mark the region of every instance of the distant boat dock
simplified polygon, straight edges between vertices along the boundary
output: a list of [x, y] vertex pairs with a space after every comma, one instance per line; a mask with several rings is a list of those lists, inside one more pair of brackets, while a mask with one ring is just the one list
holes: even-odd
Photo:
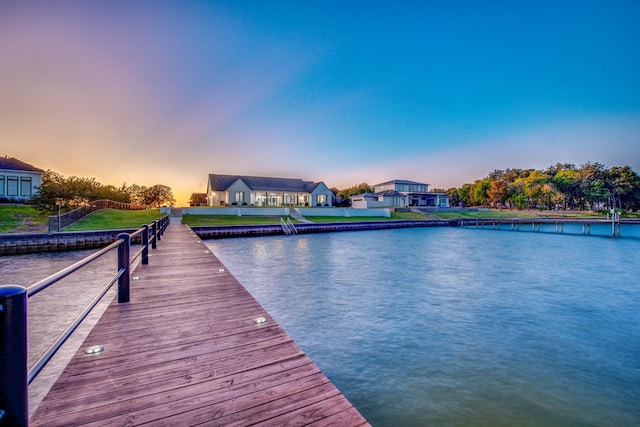
[[[463, 227], [499, 230], [524, 231], [539, 232], [544, 230], [546, 232], [565, 233], [565, 226], [571, 226], [566, 229], [572, 234], [591, 235], [593, 230], [596, 226], [603, 230], [606, 226], [607, 234], [614, 237], [621, 236], [621, 232], [623, 224], [632, 225], [640, 225], [640, 220], [623, 220], [576, 218], [528, 218], [480, 219], [471, 218], [457, 220], [459, 226]], [[602, 232], [597, 235], [605, 235]]]
[[[30, 419], [31, 426], [104, 425], [234, 425], [330, 425], [353, 426], [369, 425], [364, 418], [202, 242], [199, 237], [184, 226], [170, 224], [148, 265], [140, 265], [133, 271], [130, 302], [121, 305], [113, 301]], [[86, 354], [85, 349], [99, 345], [103, 350], [94, 354]]]

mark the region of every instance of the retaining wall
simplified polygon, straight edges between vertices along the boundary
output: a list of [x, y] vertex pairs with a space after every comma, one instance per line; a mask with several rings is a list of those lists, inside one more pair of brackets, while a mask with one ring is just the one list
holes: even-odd
[[[76, 232], [44, 233], [22, 233], [0, 234], [0, 256], [5, 255], [12, 255], [45, 252], [101, 248], [111, 243], [117, 239], [117, 235], [121, 233], [132, 233], [138, 229], [118, 229], [116, 230], [107, 230]], [[138, 236], [132, 240], [132, 244], [139, 243], [140, 237]]]
[[[458, 225], [456, 220], [448, 221], [427, 220], [423, 221], [376, 221], [345, 223], [325, 223], [303, 224], [294, 224], [298, 234], [304, 234], [347, 231], [359, 231], [400, 228], [423, 227], [454, 226]], [[259, 226], [229, 226], [225, 227], [195, 226], [191, 228], [201, 239], [214, 239], [236, 237], [263, 236], [272, 235], [285, 235], [280, 225], [261, 225]]]
[[265, 208], [239, 207], [227, 207], [221, 208], [213, 207], [207, 208], [201, 207], [185, 208], [181, 209], [183, 214], [199, 215], [221, 215], [254, 216], [289, 216], [292, 209], [296, 211], [303, 216], [319, 216], [342, 217], [374, 216], [387, 217], [391, 217], [390, 209], [361, 209], [328, 207], [314, 207], [272, 208]]

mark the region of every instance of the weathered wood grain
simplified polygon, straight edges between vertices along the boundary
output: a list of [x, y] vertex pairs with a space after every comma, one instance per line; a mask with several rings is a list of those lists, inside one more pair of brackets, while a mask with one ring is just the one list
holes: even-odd
[[[131, 281], [131, 302], [124, 304], [112, 303], [31, 418], [32, 426], [106, 425], [253, 425], [331, 425], [352, 426], [367, 425], [366, 421], [316, 366], [198, 238], [184, 226], [171, 225], [153, 252], [148, 265], [138, 267], [131, 276], [139, 278]], [[97, 344], [104, 345], [103, 353], [92, 355], [84, 354], [84, 348]], [[256, 324], [254, 319], [261, 316], [267, 319], [266, 323]]]

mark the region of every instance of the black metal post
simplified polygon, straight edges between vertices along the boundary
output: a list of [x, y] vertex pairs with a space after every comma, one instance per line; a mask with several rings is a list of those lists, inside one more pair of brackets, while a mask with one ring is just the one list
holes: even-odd
[[19, 286], [0, 286], [0, 426], [28, 426], [28, 385], [27, 362], [27, 293], [26, 288]]
[[143, 224], [142, 227], [143, 228], [142, 235], [142, 259], [141, 261], [143, 265], [147, 265], [148, 263], [149, 241], [149, 228], [148, 224]]
[[130, 298], [130, 266], [129, 268], [130, 260], [130, 235], [127, 233], [122, 233], [118, 235], [118, 239], [123, 239], [124, 241], [118, 248], [118, 270], [119, 272], [124, 269], [124, 273], [119, 276], [118, 283], [118, 303], [124, 303], [129, 302]]
[[155, 219], [152, 223], [152, 232], [153, 238], [152, 245], [152, 249], [156, 249], [157, 245], [157, 222]]
[[162, 217], [159, 221], [158, 219], [158, 228], [157, 233], [156, 240], [161, 240], [161, 238], [163, 231], [163, 226]]

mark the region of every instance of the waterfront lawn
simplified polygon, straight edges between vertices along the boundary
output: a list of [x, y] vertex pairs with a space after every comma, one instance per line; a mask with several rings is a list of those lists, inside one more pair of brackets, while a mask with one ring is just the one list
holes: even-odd
[[[255, 225], [276, 224], [280, 224], [280, 219], [287, 217], [273, 216], [248, 216], [226, 215], [197, 215], [185, 214], [182, 219], [182, 223], [191, 226], [221, 226], [244, 225]], [[294, 219], [289, 217], [293, 223], [299, 222]]]
[[509, 210], [491, 209], [490, 211], [468, 212], [444, 212], [440, 211], [429, 213], [433, 216], [436, 216], [445, 219], [474, 218], [484, 219], [517, 218], [534, 218], [538, 217], [565, 218], [585, 218], [604, 217], [604, 214], [590, 211], [563, 211], [515, 210]]
[[17, 205], [9, 204], [7, 205], [0, 205], [0, 233], [42, 232], [47, 232], [47, 227], [48, 215], [37, 210], [33, 206], [25, 205]]
[[429, 213], [433, 216], [448, 220], [451, 219], [474, 218], [484, 219], [487, 218], [491, 219], [496, 218], [526, 218], [537, 217], [538, 215], [531, 213], [521, 211], [503, 210], [489, 210], [491, 211], [467, 212], [469, 211], [449, 212], [443, 212], [441, 211]]
[[306, 216], [306, 218], [314, 222], [322, 223], [337, 222], [354, 222], [377, 221], [402, 220], [425, 220], [434, 219], [428, 216], [413, 212], [392, 212], [391, 217], [371, 216], [354, 216], [350, 217], [340, 216]]
[[140, 228], [142, 224], [147, 224], [162, 217], [159, 209], [135, 210], [125, 210], [103, 209], [95, 212], [83, 218], [77, 222], [63, 229], [63, 231], [77, 231], [98, 230], [128, 228]]

